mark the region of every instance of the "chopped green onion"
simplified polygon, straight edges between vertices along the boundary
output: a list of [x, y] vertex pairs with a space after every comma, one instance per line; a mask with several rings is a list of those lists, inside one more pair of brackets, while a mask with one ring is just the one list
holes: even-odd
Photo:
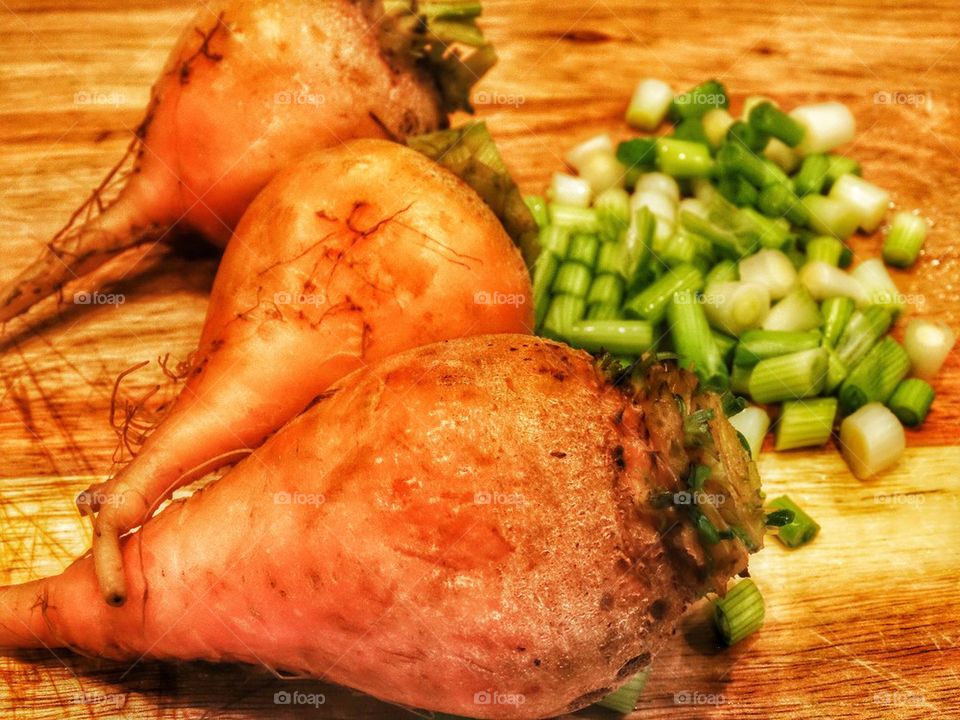
[[714, 108], [705, 113], [701, 119], [701, 123], [708, 142], [713, 149], [717, 149], [725, 138], [729, 129], [735, 120], [725, 108]]
[[797, 149], [803, 154], [823, 153], [849, 142], [854, 138], [855, 120], [849, 109], [838, 101], [797, 107], [790, 112], [790, 116], [806, 129], [803, 138]]
[[726, 137], [727, 142], [741, 145], [751, 152], [756, 154], [760, 153], [767, 144], [769, 140], [769, 136], [761, 131], [757, 128], [743, 121], [734, 121], [728, 129]]
[[823, 332], [823, 347], [834, 348], [841, 336], [855, 309], [855, 304], [852, 299], [844, 297], [832, 297], [824, 300], [821, 304], [821, 313], [824, 319]]
[[822, 320], [818, 306], [804, 286], [798, 286], [772, 307], [761, 326], [765, 330], [800, 331], [812, 330], [821, 326]]
[[849, 206], [834, 199], [820, 195], [811, 194], [803, 197], [800, 202], [806, 210], [809, 218], [809, 228], [820, 234], [832, 235], [840, 239], [845, 239], [853, 235], [859, 224], [859, 217], [856, 211]]
[[640, 130], [653, 131], [662, 123], [674, 99], [673, 89], [664, 81], [652, 78], [648, 78], [639, 82], [635, 89], [626, 113], [626, 121], [630, 126]]
[[916, 213], [898, 212], [895, 216], [883, 243], [883, 258], [887, 264], [902, 268], [911, 267], [916, 261], [924, 242], [928, 226], [927, 221]]
[[589, 268], [578, 262], [565, 261], [560, 266], [555, 277], [552, 288], [554, 294], [567, 294], [582, 298], [586, 296], [592, 281], [592, 274]]
[[786, 173], [790, 173], [794, 171], [800, 163], [800, 157], [793, 149], [776, 137], [772, 137], [763, 150], [763, 155]]
[[695, 291], [684, 290], [675, 293], [667, 309], [667, 316], [674, 347], [678, 355], [682, 367], [692, 367], [704, 387], [716, 390], [725, 390], [729, 383], [727, 370], [709, 327], [706, 316]]
[[640, 192], [654, 192], [665, 196], [671, 200], [675, 206], [680, 200], [680, 189], [676, 180], [671, 176], [661, 172], [646, 172], [639, 176], [636, 184], [635, 191]]
[[758, 198], [757, 207], [763, 213], [771, 217], [786, 217], [792, 224], [804, 226], [811, 222], [808, 210], [801, 200], [786, 183], [772, 183], [763, 188]]
[[[770, 419], [768, 414], [758, 406], [750, 405], [728, 419], [731, 425], [747, 440], [753, 459], [757, 458], [762, 448], [763, 442], [770, 426]], [[734, 375], [738, 371], [734, 368]], [[731, 384], [734, 377], [731, 376]]]
[[775, 331], [758, 329], [747, 331], [741, 336], [734, 355], [734, 364], [750, 367], [767, 358], [790, 354], [819, 347], [821, 342], [821, 333], [817, 330], [801, 332], [789, 331]]
[[592, 197], [592, 190], [590, 185], [586, 180], [563, 173], [557, 172], [553, 174], [549, 194], [552, 201], [558, 204], [582, 208], [588, 208]]
[[524, 201], [531, 213], [538, 227], [542, 229], [548, 224], [549, 219], [546, 201], [541, 195], [529, 195], [524, 198]]
[[588, 305], [599, 304], [605, 304], [615, 306], [621, 305], [623, 294], [623, 281], [622, 277], [616, 274], [604, 274], [595, 276], [586, 297], [586, 301]]
[[760, 245], [765, 248], [772, 249], [784, 250], [792, 240], [789, 222], [784, 218], [769, 218], [753, 209], [748, 207], [741, 210], [741, 216], [745, 225], [749, 224], [759, 237]]
[[860, 281], [855, 277], [838, 268], [821, 261], [808, 262], [801, 270], [799, 276], [800, 283], [806, 288], [814, 299], [821, 300], [831, 297], [847, 297], [862, 305], [867, 297], [867, 292]]
[[714, 601], [714, 618], [716, 626], [723, 641], [729, 646], [736, 644], [758, 630], [764, 623], [765, 607], [763, 598], [753, 581], [747, 578], [736, 583], [723, 598], [719, 598]]
[[729, 366], [731, 364], [737, 344], [737, 339], [719, 331], [713, 330], [712, 333], [715, 343], [725, 364]]
[[729, 108], [729, 100], [724, 86], [716, 80], [709, 80], [674, 98], [669, 108], [668, 115], [672, 121], [677, 122], [690, 117], [701, 117], [712, 108]]
[[539, 255], [534, 265], [532, 284], [532, 292], [535, 310], [535, 326], [540, 327], [545, 317], [550, 300], [552, 287], [560, 262], [557, 256], [548, 250], [544, 250]]
[[713, 170], [714, 162], [707, 145], [700, 143], [668, 138], [659, 138], [656, 145], [657, 166], [662, 172], [677, 178], [685, 178], [709, 176]]
[[648, 208], [657, 218], [671, 225], [675, 224], [677, 212], [677, 203], [670, 197], [658, 191], [638, 189], [632, 197], [630, 203], [634, 213], [642, 208]]
[[550, 224], [540, 230], [539, 235], [539, 243], [542, 250], [551, 252], [561, 259], [566, 257], [569, 247], [571, 236], [571, 230], [561, 226]]
[[868, 233], [872, 233], [880, 224], [889, 206], [890, 200], [889, 193], [881, 188], [853, 174], [846, 174], [841, 176], [835, 181], [830, 190], [829, 197], [842, 203], [852, 208], [857, 212], [859, 227]]
[[753, 283], [738, 281], [714, 283], [704, 295], [704, 303], [707, 316], [714, 327], [736, 337], [750, 329], [759, 327], [770, 310], [770, 296], [766, 287]]
[[589, 305], [586, 315], [586, 320], [594, 320], [601, 321], [621, 319], [620, 306], [600, 303]]
[[928, 381], [934, 378], [940, 370], [956, 341], [956, 333], [945, 324], [916, 319], [910, 321], [907, 325], [904, 337], [904, 344], [910, 358], [914, 375]]
[[906, 375], [910, 368], [909, 357], [901, 345], [889, 335], [875, 345], [860, 362], [850, 372], [840, 387], [839, 398], [844, 414], [849, 414], [870, 402], [886, 402], [890, 397], [899, 383]]
[[669, 137], [682, 140], [686, 140], [699, 143], [706, 145], [710, 144], [705, 132], [700, 118], [686, 118], [678, 123]]
[[580, 174], [586, 162], [592, 156], [599, 154], [614, 155], [614, 150], [613, 145], [609, 134], [604, 133], [592, 137], [582, 142], [568, 150], [564, 156], [564, 161]]
[[878, 258], [870, 258], [860, 263], [850, 275], [860, 283], [865, 292], [867, 302], [876, 305], [887, 306], [895, 315], [901, 311], [905, 304], [905, 298], [899, 291], [883, 262]]
[[578, 233], [572, 236], [570, 241], [565, 260], [580, 263], [588, 268], [592, 269], [596, 261], [599, 249], [600, 242], [595, 235]]
[[767, 505], [767, 509], [776, 512], [785, 511], [793, 513], [793, 520], [785, 525], [779, 527], [777, 531], [777, 537], [786, 547], [795, 548], [801, 546], [814, 539], [819, 532], [820, 526], [802, 509], [787, 496], [783, 495], [773, 500]]
[[616, 152], [616, 159], [627, 168], [642, 168], [653, 167], [656, 157], [656, 138], [637, 138], [619, 143]]
[[861, 480], [869, 478], [895, 464], [904, 452], [906, 442], [903, 426], [892, 412], [880, 403], [874, 402], [866, 405], [844, 419], [840, 429], [840, 443], [842, 452], [847, 463], [854, 475]]
[[806, 250], [807, 261], [812, 262], [824, 262], [837, 268], [844, 251], [844, 244], [839, 240], [832, 236], [817, 236], [807, 241]]
[[841, 155], [832, 154], [827, 156], [828, 164], [826, 179], [828, 188], [840, 177], [845, 174], [861, 175], [861, 166], [856, 160]]
[[826, 183], [829, 164], [827, 156], [820, 154], [810, 154], [803, 159], [800, 169], [793, 179], [794, 191], [800, 196], [819, 193], [823, 190]]
[[606, 351], [618, 355], [627, 355], [638, 356], [651, 349], [654, 344], [654, 327], [647, 321], [614, 319], [615, 320], [592, 320], [573, 322], [566, 331], [565, 338], [571, 345], [592, 352]]
[[611, 693], [595, 704], [623, 715], [633, 714], [653, 666], [649, 666], [635, 675], [624, 685], [617, 690]]
[[705, 276], [705, 287], [709, 288], [712, 284], [722, 282], [736, 282], [739, 278], [737, 263], [727, 258], [716, 263]]
[[548, 307], [541, 329], [541, 334], [545, 337], [556, 340], [563, 340], [571, 325], [582, 318], [585, 308], [585, 303], [582, 297], [560, 294], [562, 295], [554, 295]]
[[913, 428], [918, 427], [924, 422], [935, 397], [935, 393], [932, 387], [924, 380], [917, 378], [908, 378], [901, 381], [887, 402], [888, 406], [904, 426]]
[[728, 141], [721, 146], [717, 153], [717, 163], [721, 174], [739, 174], [754, 185], [762, 188], [770, 185], [785, 184], [788, 180], [786, 174], [777, 166], [771, 162], [755, 154], [741, 143]]
[[783, 408], [777, 424], [774, 447], [778, 451], [807, 447], [822, 446], [829, 440], [837, 411], [838, 403], [836, 398], [830, 397], [787, 402], [783, 403]]
[[685, 290], [699, 291], [703, 285], [703, 277], [699, 270], [691, 265], [679, 265], [670, 270], [647, 287], [625, 303], [624, 310], [627, 317], [646, 320], [652, 323], [657, 323], [662, 320], [675, 293]]
[[786, 296], [795, 285], [797, 281], [797, 272], [787, 256], [778, 250], [762, 249], [755, 254], [742, 259], [739, 264], [739, 276], [742, 281], [761, 285], [767, 288], [771, 299], [778, 300]]
[[630, 289], [635, 290], [642, 281], [644, 285], [649, 279], [652, 271], [659, 268], [649, 268], [649, 262], [652, 258], [652, 248], [658, 223], [649, 208], [643, 207], [633, 213], [632, 219], [624, 239], [626, 277], [630, 283]]
[[749, 380], [749, 393], [755, 402], [765, 403], [806, 398], [819, 394], [825, 382], [828, 363], [827, 350], [818, 348], [762, 360], [754, 367]]
[[781, 527], [790, 524], [794, 518], [793, 510], [775, 510], [766, 514], [765, 521], [766, 527]]
[[749, 118], [749, 124], [764, 133], [778, 139], [791, 148], [798, 146], [804, 138], [806, 130], [804, 125], [777, 108], [771, 102], [762, 102], [750, 109]]
[[595, 270], [598, 275], [605, 274], [619, 274], [624, 277], [626, 276], [626, 247], [620, 243], [606, 242], [600, 244], [595, 266]]
[[624, 185], [626, 169], [616, 158], [612, 151], [605, 153], [596, 153], [587, 157], [583, 162], [578, 171], [580, 178], [586, 181], [594, 194], [601, 193], [612, 188], [620, 188]]
[[753, 367], [738, 366], [733, 365], [730, 376], [730, 390], [741, 395], [749, 395], [749, 383], [752, 373]]
[[612, 187], [600, 193], [595, 200], [593, 206], [597, 213], [600, 228], [599, 235], [601, 240], [612, 243], [619, 243], [628, 227], [631, 215], [630, 208], [630, 197], [625, 189], [618, 187]]
[[837, 343], [837, 356], [841, 363], [848, 368], [852, 368], [860, 362], [870, 350], [888, 331], [892, 322], [892, 314], [881, 306], [871, 306], [863, 310], [854, 313], [840, 337]]
[[748, 181], [739, 175], [726, 174], [720, 177], [717, 183], [717, 188], [721, 195], [738, 207], [745, 207], [755, 205], [759, 198], [759, 191]]
[[828, 353], [828, 366], [826, 382], [823, 391], [827, 394], [833, 394], [836, 390], [846, 378], [849, 373], [849, 369], [839, 358], [835, 350], [831, 349], [827, 349]]
[[592, 208], [579, 207], [554, 203], [549, 204], [550, 221], [551, 225], [587, 233], [598, 232], [600, 228], [597, 211]]

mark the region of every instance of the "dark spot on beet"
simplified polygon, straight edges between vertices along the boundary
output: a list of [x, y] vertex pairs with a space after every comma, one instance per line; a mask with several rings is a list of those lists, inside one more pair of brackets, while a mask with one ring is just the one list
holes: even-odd
[[518, 646], [517, 649], [518, 652], [526, 652], [526, 648], [522, 646]]
[[556, 458], [561, 459], [566, 457], [568, 453], [561, 451], [551, 451], [550, 455]]
[[617, 674], [617, 679], [623, 679], [634, 675], [640, 670], [645, 667], [650, 663], [651, 657], [650, 653], [643, 653], [629, 660], [621, 667]]
[[650, 606], [648, 612], [656, 620], [662, 620], [669, 609], [669, 600], [662, 598], [654, 601]]
[[612, 609], [614, 605], [614, 599], [612, 594], [606, 591], [601, 597], [600, 602], [600, 606], [601, 610], [608, 611]]
[[541, 665], [541, 660], [538, 658], [534, 658], [533, 661], [533, 665], [537, 667], [540, 667]]
[[621, 471], [626, 468], [626, 464], [624, 456], [624, 447], [619, 445], [613, 448], [612, 453], [613, 461], [617, 469]]

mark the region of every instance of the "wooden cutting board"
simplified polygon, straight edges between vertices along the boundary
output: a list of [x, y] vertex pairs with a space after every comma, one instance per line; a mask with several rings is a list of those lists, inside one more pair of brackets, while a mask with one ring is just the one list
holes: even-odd
[[[629, 0], [488, 1], [484, 26], [499, 48], [501, 62], [477, 90], [477, 104], [526, 192], [541, 190], [570, 143], [603, 129], [626, 134], [620, 118], [633, 85], [640, 76], [661, 76], [679, 90], [714, 75], [729, 85], [738, 102], [747, 94], [767, 94], [787, 105], [836, 98], [851, 106], [860, 127], [851, 153], [861, 160], [867, 177], [892, 190], [898, 205], [922, 208], [934, 223], [925, 255], [914, 272], [896, 274], [901, 287], [914, 301], [909, 314], [958, 323], [960, 215], [960, 6], [954, 1], [786, 0], [782, 2]], [[897, 468], [868, 483], [853, 479], [834, 449], [763, 455], [760, 470], [769, 494], [787, 491], [822, 523], [822, 535], [812, 546], [788, 553], [774, 541], [750, 566], [769, 603], [766, 628], [734, 650], [718, 650], [697, 608], [660, 656], [636, 718], [960, 718], [960, 441], [960, 375], [955, 355], [937, 382], [938, 400], [925, 430], [909, 433], [910, 450]], [[197, 340], [216, 258], [155, 251], [113, 273], [123, 305], [41, 312], [32, 328], [13, 322], [0, 357], [0, 539], [0, 582], [17, 582], [58, 571], [89, 546], [90, 532], [72, 507], [74, 494], [109, 471], [117, 440], [107, 422], [114, 379], [132, 364], [163, 355], [184, 358]], [[168, 49], [191, 14], [192, 2], [151, 0], [4, 0], [0, 14], [0, 229], [3, 281], [20, 270], [123, 152]], [[139, 662], [130, 667], [44, 651], [0, 658], [0, 713], [10, 718], [279, 718], [396, 718], [408, 712], [323, 683], [276, 680], [254, 669]], [[274, 693], [284, 690], [325, 695], [320, 707], [274, 704]], [[155, 364], [127, 380], [127, 393], [135, 394], [160, 378]], [[856, 243], [860, 255], [877, 254], [875, 237]]]

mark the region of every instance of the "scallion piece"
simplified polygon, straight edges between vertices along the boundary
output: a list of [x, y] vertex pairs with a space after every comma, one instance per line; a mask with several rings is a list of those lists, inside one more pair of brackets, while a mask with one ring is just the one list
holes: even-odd
[[924, 380], [917, 378], [908, 378], [901, 381], [887, 402], [888, 406], [901, 422], [905, 426], [913, 428], [918, 427], [924, 422], [935, 397], [935, 393], [932, 387]]
[[595, 233], [600, 230], [600, 226], [597, 211], [592, 208], [578, 207], [555, 203], [551, 203], [549, 207], [550, 221], [551, 225], [587, 233]]
[[803, 139], [806, 131], [804, 125], [777, 108], [770, 102], [762, 102], [750, 109], [749, 118], [749, 124], [764, 133], [780, 140], [788, 146], [793, 148], [799, 145]]
[[735, 282], [716, 282], [704, 292], [704, 303], [707, 316], [711, 324], [718, 329], [731, 335], [738, 336], [748, 330], [759, 327], [770, 310], [770, 296], [767, 288], [758, 284], [739, 281]]
[[719, 598], [714, 601], [714, 617], [716, 628], [726, 645], [734, 645], [753, 633], [763, 625], [765, 610], [764, 600], [753, 580], [746, 578], [736, 583], [723, 598]]
[[824, 300], [821, 304], [821, 313], [824, 319], [823, 332], [823, 347], [831, 348], [835, 347], [841, 335], [854, 312], [855, 304], [852, 299], [844, 297], [832, 297]]
[[595, 235], [581, 233], [577, 233], [571, 237], [566, 256], [566, 261], [576, 262], [580, 263], [589, 269], [593, 268], [598, 254], [600, 242]]
[[595, 276], [586, 297], [586, 301], [588, 305], [599, 304], [605, 304], [615, 306], [621, 305], [623, 294], [623, 281], [622, 277], [616, 274], [604, 274]]
[[716, 263], [705, 276], [705, 281], [704, 286], [708, 289], [713, 283], [726, 282], [735, 282], [739, 280], [738, 267], [736, 263], [729, 259], [725, 259]]
[[656, 157], [656, 138], [636, 138], [619, 143], [616, 152], [616, 157], [619, 162], [629, 169], [636, 168], [648, 168], [653, 167]]
[[703, 286], [703, 277], [699, 270], [691, 265], [680, 265], [673, 268], [625, 303], [624, 312], [628, 318], [643, 319], [655, 324], [662, 320], [675, 293], [685, 290], [699, 291]]
[[724, 333], [714, 330], [712, 334], [716, 345], [724, 362], [728, 366], [731, 364], [737, 344], [737, 339], [730, 336]]
[[582, 297], [560, 294], [552, 297], [541, 328], [541, 334], [545, 337], [556, 340], [563, 340], [571, 325], [582, 318], [585, 308], [585, 303]]
[[868, 297], [867, 291], [859, 280], [846, 272], [825, 262], [819, 260], [806, 263], [799, 273], [799, 281], [809, 292], [814, 299], [821, 300], [831, 297], [849, 297], [858, 304], [864, 304]]
[[539, 243], [542, 250], [551, 252], [561, 260], [565, 258], [567, 254], [572, 233], [569, 228], [553, 224], [550, 224], [540, 230], [539, 235]]
[[[761, 407], [751, 405], [729, 418], [731, 425], [747, 440], [753, 459], [758, 457], [762, 448], [764, 439], [770, 427], [770, 417]], [[737, 373], [736, 367], [731, 378], [731, 389], [736, 390], [733, 386], [734, 377]]]
[[843, 203], [857, 212], [859, 227], [867, 233], [872, 233], [880, 224], [889, 206], [890, 196], [888, 192], [856, 175], [846, 174], [839, 177], [833, 184], [828, 197]]
[[734, 142], [726, 141], [717, 152], [717, 164], [721, 174], [740, 174], [755, 186], [762, 188], [769, 185], [784, 184], [788, 183], [788, 177], [780, 168], [771, 162], [757, 155], [740, 142]]
[[664, 81], [652, 78], [647, 78], [639, 82], [635, 89], [626, 113], [626, 122], [632, 127], [646, 131], [653, 131], [662, 123], [674, 99], [673, 89]]
[[654, 328], [650, 323], [640, 320], [586, 320], [572, 323], [566, 330], [564, 337], [571, 345], [592, 352], [606, 351], [618, 355], [638, 356], [651, 349], [654, 344]]
[[855, 476], [861, 480], [869, 478], [895, 464], [903, 454], [906, 443], [904, 429], [900, 422], [890, 410], [882, 404], [874, 402], [866, 405], [843, 420], [840, 430], [840, 444], [843, 455]]
[[695, 291], [684, 290], [675, 293], [667, 309], [667, 318], [674, 347], [678, 355], [681, 366], [693, 368], [703, 387], [715, 390], [725, 390], [729, 383], [728, 373], [709, 327], [705, 313]]
[[548, 224], [549, 220], [547, 204], [544, 198], [539, 195], [529, 195], [524, 198], [525, 203], [533, 216], [538, 228], [543, 228]]
[[543, 322], [551, 297], [551, 288], [560, 264], [558, 257], [549, 250], [543, 250], [536, 259], [534, 266], [532, 282], [532, 291], [535, 310], [535, 324], [538, 328]]
[[795, 225], [805, 226], [811, 223], [809, 212], [801, 200], [786, 183], [772, 183], [763, 188], [758, 197], [757, 206], [760, 211], [769, 217], [785, 217]]
[[739, 264], [739, 275], [742, 282], [754, 283], [766, 287], [772, 300], [779, 300], [786, 296], [797, 283], [797, 272], [789, 258], [779, 250], [761, 249], [756, 253], [742, 259]]
[[796, 332], [810, 330], [820, 327], [822, 320], [818, 306], [806, 288], [798, 286], [772, 307], [763, 322], [761, 327], [765, 330], [795, 331]]
[[780, 526], [777, 530], [777, 537], [786, 547], [795, 548], [801, 546], [814, 539], [819, 532], [820, 526], [801, 508], [787, 496], [783, 495], [771, 501], [767, 506], [767, 512], [787, 511], [793, 513], [793, 520], [785, 525]]
[[755, 402], [766, 403], [807, 398], [819, 394], [825, 383], [828, 363], [827, 352], [822, 348], [818, 348], [762, 360], [754, 367], [749, 380], [749, 393]]
[[800, 196], [821, 193], [827, 181], [827, 175], [829, 167], [829, 161], [826, 155], [820, 154], [807, 155], [803, 160], [799, 170], [793, 179], [794, 191]]
[[741, 336], [734, 355], [734, 364], [742, 366], [752, 367], [762, 360], [773, 357], [794, 353], [819, 347], [821, 342], [821, 333], [817, 330], [801, 332], [774, 331], [758, 329], [747, 331]]
[[908, 354], [897, 341], [888, 336], [875, 345], [860, 362], [850, 372], [840, 387], [839, 398], [844, 414], [849, 414], [870, 402], [886, 402], [909, 370], [910, 366]]
[[675, 127], [670, 137], [682, 140], [686, 140], [703, 144], [709, 146], [710, 144], [704, 129], [700, 118], [694, 118], [690, 117], [680, 121]]
[[850, 157], [834, 154], [826, 155], [828, 162], [826, 177], [826, 185], [828, 189], [839, 177], [845, 174], [861, 175], [861, 166], [857, 161]]
[[611, 273], [618, 274], [625, 277], [627, 273], [626, 262], [626, 249], [624, 245], [620, 243], [606, 242], [600, 245], [595, 266], [595, 270], [598, 275]]
[[625, 684], [596, 703], [597, 705], [621, 714], [626, 715], [633, 713], [651, 672], [652, 666], [649, 666], [635, 675]]
[[717, 188], [721, 195], [738, 207], [745, 207], [755, 205], [759, 198], [759, 192], [756, 187], [740, 175], [725, 174], [720, 177], [717, 183]]
[[872, 304], [885, 306], [895, 315], [902, 311], [905, 305], [905, 296], [901, 294], [883, 262], [878, 258], [870, 258], [863, 261], [852, 271], [851, 276], [861, 284], [866, 295], [866, 301]]
[[819, 104], [796, 107], [790, 112], [790, 116], [805, 128], [803, 139], [798, 148], [801, 154], [824, 153], [853, 139], [855, 127], [855, 118], [846, 106], [838, 102], [828, 102]]
[[831, 349], [827, 349], [828, 355], [828, 363], [827, 376], [823, 392], [826, 394], [833, 394], [836, 390], [846, 378], [849, 373], [849, 368], [844, 364], [840, 360], [835, 350]]
[[830, 197], [814, 194], [810, 194], [801, 198], [801, 203], [805, 209], [809, 218], [808, 225], [811, 229], [820, 234], [832, 235], [843, 240], [853, 235], [859, 224], [859, 216], [855, 209]]
[[792, 173], [800, 163], [800, 156], [789, 146], [776, 137], [771, 137], [769, 141], [763, 150], [763, 155], [775, 164], [786, 173]]
[[613, 305], [598, 303], [589, 306], [586, 315], [586, 320], [594, 320], [601, 321], [622, 319], [619, 305]]
[[608, 155], [614, 155], [614, 150], [610, 134], [602, 133], [589, 138], [581, 142], [570, 149], [564, 154], [564, 162], [581, 174], [587, 160], [597, 154]]
[[844, 244], [839, 240], [832, 236], [816, 236], [808, 241], [806, 245], [806, 256], [808, 262], [824, 262], [835, 267], [839, 267], [840, 262], [844, 249]]
[[752, 231], [758, 236], [760, 245], [764, 248], [782, 250], [791, 242], [792, 238], [789, 222], [784, 218], [770, 218], [760, 213], [751, 207], [743, 207], [740, 212], [740, 218], [744, 225], [749, 225]]
[[892, 314], [885, 308], [878, 306], [871, 306], [863, 310], [854, 313], [840, 337], [836, 347], [838, 358], [846, 368], [851, 368], [858, 364], [874, 346], [888, 331], [892, 322]]
[[588, 208], [592, 197], [592, 190], [590, 184], [584, 179], [563, 173], [557, 172], [553, 174], [549, 194], [552, 201], [558, 204], [574, 207]]
[[730, 113], [724, 108], [713, 108], [703, 115], [701, 121], [705, 134], [710, 145], [713, 149], [717, 149], [724, 140], [730, 128], [734, 123], [734, 119]]
[[552, 287], [553, 294], [566, 294], [582, 298], [586, 296], [592, 281], [592, 274], [589, 268], [578, 262], [564, 261], [558, 269]]
[[837, 411], [838, 403], [836, 398], [828, 397], [788, 402], [784, 402], [775, 433], [775, 450], [780, 451], [806, 447], [822, 446], [829, 440]]
[[713, 171], [714, 161], [706, 144], [670, 138], [661, 138], [657, 140], [656, 149], [657, 165], [660, 171], [676, 178], [708, 177]]
[[726, 141], [741, 145], [753, 153], [759, 154], [769, 141], [769, 136], [754, 126], [742, 121], [734, 121], [727, 130]]
[[883, 258], [887, 264], [901, 268], [906, 268], [911, 266], [916, 262], [925, 239], [928, 226], [926, 219], [915, 213], [899, 212], [895, 215], [883, 245]]
[[679, 122], [684, 119], [692, 117], [699, 118], [713, 108], [729, 108], [729, 100], [724, 86], [716, 80], [709, 80], [693, 88], [687, 92], [675, 97], [669, 108], [668, 115], [672, 121]]
[[910, 358], [914, 375], [927, 380], [933, 379], [940, 370], [956, 341], [956, 333], [945, 324], [916, 319], [908, 323], [905, 331], [904, 344]]

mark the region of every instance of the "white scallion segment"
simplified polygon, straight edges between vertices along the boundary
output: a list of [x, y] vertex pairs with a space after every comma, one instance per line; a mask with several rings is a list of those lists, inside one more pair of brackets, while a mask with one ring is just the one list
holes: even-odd
[[728, 131], [730, 127], [735, 121], [732, 115], [724, 108], [713, 108], [703, 115], [701, 122], [708, 141], [713, 148], [717, 148], [725, 139]]
[[811, 229], [822, 235], [831, 235], [843, 240], [853, 235], [859, 225], [859, 216], [856, 209], [827, 196], [815, 194], [808, 194], [801, 199], [801, 204], [809, 215]]
[[869, 303], [869, 295], [859, 280], [846, 272], [823, 261], [815, 261], [806, 264], [799, 273], [799, 281], [810, 293], [815, 300], [820, 301], [830, 297], [848, 297], [852, 299], [860, 306]]
[[895, 464], [904, 452], [906, 441], [903, 427], [894, 414], [881, 403], [873, 402], [865, 405], [842, 421], [840, 432], [840, 442], [843, 455], [854, 475], [861, 480], [869, 478]]
[[805, 127], [804, 138], [796, 150], [801, 155], [827, 152], [852, 140], [855, 132], [855, 118], [846, 106], [838, 102], [827, 102], [825, 103], [801, 106], [794, 109], [788, 114]]
[[674, 97], [674, 92], [670, 85], [659, 79], [648, 78], [640, 81], [636, 87], [626, 113], [626, 121], [630, 126], [641, 130], [650, 131], [655, 130], [662, 122]]
[[904, 337], [904, 345], [911, 362], [912, 374], [929, 382], [937, 375], [956, 342], [956, 334], [950, 327], [943, 323], [914, 319], [907, 324]]
[[635, 186], [635, 192], [651, 191], [660, 193], [671, 199], [676, 204], [680, 199], [680, 189], [676, 180], [670, 176], [663, 173], [655, 172], [641, 174], [637, 180]]
[[860, 263], [850, 275], [860, 283], [866, 294], [867, 302], [870, 304], [883, 305], [897, 314], [905, 307], [905, 298], [899, 291], [882, 260], [878, 258], [871, 258]]
[[742, 111], [741, 120], [748, 123], [750, 114], [754, 107], [764, 103], [769, 103], [779, 109], [779, 104], [774, 100], [765, 96], [759, 95], [752, 95], [746, 97], [743, 103], [743, 107]]
[[588, 182], [594, 194], [599, 194], [609, 189], [623, 186], [626, 170], [613, 153], [598, 153], [589, 156], [584, 160], [579, 169], [580, 178]]
[[819, 328], [823, 321], [818, 305], [805, 287], [797, 286], [785, 297], [772, 307], [762, 324], [763, 330], [794, 331], [801, 332]]
[[690, 198], [685, 198], [679, 202], [678, 209], [681, 213], [685, 211], [704, 219], [708, 219], [709, 212], [705, 203], [694, 197], [688, 197]]
[[615, 149], [613, 143], [609, 134], [604, 133], [592, 137], [575, 146], [566, 152], [564, 156], [564, 161], [579, 173], [582, 172], [583, 165], [588, 159], [597, 154], [606, 155], [615, 155]]
[[764, 156], [773, 162], [785, 172], [791, 174], [796, 170], [801, 161], [800, 157], [794, 150], [777, 138], [771, 138], [763, 151]]
[[890, 205], [890, 196], [887, 191], [853, 174], [844, 174], [835, 181], [828, 196], [856, 210], [858, 217], [859, 227], [867, 233], [871, 233], [879, 227]]
[[657, 190], [637, 190], [631, 198], [631, 213], [635, 213], [643, 207], [648, 208], [657, 218], [671, 224], [675, 224], [677, 215], [677, 203], [669, 196]]
[[591, 186], [586, 180], [563, 173], [554, 173], [549, 191], [550, 197], [555, 203], [574, 207], [586, 208], [590, 206], [592, 194]]
[[779, 300], [786, 296], [797, 283], [797, 272], [791, 260], [783, 253], [777, 250], [764, 249], [741, 260], [739, 264], [739, 276], [742, 281], [755, 283], [767, 287], [771, 300]]
[[770, 309], [770, 295], [766, 287], [758, 284], [735, 281], [713, 283], [703, 294], [705, 312], [712, 326], [730, 335], [738, 336], [747, 330], [760, 327]]
[[663, 243], [668, 241], [674, 237], [676, 233], [676, 223], [655, 215], [656, 222], [654, 234], [655, 245], [659, 247]]
[[770, 419], [768, 414], [758, 406], [751, 405], [729, 418], [730, 424], [744, 436], [750, 448], [753, 459], [757, 459], [762, 447], [764, 439], [770, 427]]

